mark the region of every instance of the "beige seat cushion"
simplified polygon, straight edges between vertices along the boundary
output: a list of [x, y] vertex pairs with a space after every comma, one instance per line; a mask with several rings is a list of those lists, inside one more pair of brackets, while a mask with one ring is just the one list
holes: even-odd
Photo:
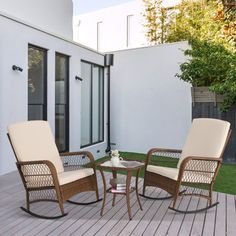
[[62, 185], [69, 183], [70, 183], [79, 179], [81, 179], [94, 174], [94, 170], [91, 168], [86, 168], [82, 169], [70, 171], [63, 172], [58, 174], [59, 184]]
[[175, 180], [177, 180], [179, 171], [179, 169], [175, 168], [164, 167], [160, 166], [148, 165], [147, 167], [147, 171], [155, 173], [169, 178]]
[[230, 123], [226, 121], [216, 119], [202, 118], [194, 119], [190, 130], [187, 137], [184, 147], [183, 146], [181, 157], [178, 164], [178, 169], [183, 159], [189, 156], [210, 157], [217, 158], [221, 157], [227, 138], [230, 127]]
[[62, 162], [58, 151], [48, 122], [44, 121], [28, 121], [14, 124], [8, 126], [8, 131], [10, 138], [12, 144], [18, 160], [23, 162], [30, 161], [43, 160], [47, 160], [51, 161], [54, 165], [58, 173], [63, 172], [64, 170]]

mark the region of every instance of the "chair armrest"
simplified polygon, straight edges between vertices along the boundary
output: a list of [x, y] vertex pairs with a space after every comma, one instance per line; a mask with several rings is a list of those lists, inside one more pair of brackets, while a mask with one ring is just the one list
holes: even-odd
[[[170, 157], [174, 159], [178, 158], [178, 157], [182, 152], [182, 150], [176, 149], [157, 148], [153, 148], [149, 150], [146, 156], [146, 160], [145, 165], [146, 166], [148, 165], [150, 161], [152, 156], [154, 155], [160, 159], [160, 156], [163, 157]], [[161, 154], [159, 155], [159, 156], [155, 154]]]
[[178, 181], [185, 182], [192, 182], [194, 177], [194, 175], [203, 175], [208, 177], [211, 181], [215, 181], [215, 179], [218, 173], [220, 166], [222, 162], [222, 158], [206, 157], [192, 156], [188, 156], [190, 157], [187, 157], [181, 162], [179, 170]]
[[149, 150], [148, 153], [162, 152], [171, 153], [180, 153], [183, 151], [179, 149], [174, 149], [160, 148], [153, 148]]
[[56, 169], [53, 163], [47, 160], [42, 160], [40, 161], [34, 161], [20, 162], [16, 162], [16, 164], [23, 182], [25, 187], [28, 189], [34, 189], [52, 187], [56, 187], [56, 189], [59, 185], [59, 183]]
[[95, 163], [94, 158], [92, 153], [88, 151], [81, 151], [77, 152], [70, 152], [60, 153], [64, 167], [67, 170], [74, 170], [79, 169], [85, 167], [92, 167], [95, 171]]

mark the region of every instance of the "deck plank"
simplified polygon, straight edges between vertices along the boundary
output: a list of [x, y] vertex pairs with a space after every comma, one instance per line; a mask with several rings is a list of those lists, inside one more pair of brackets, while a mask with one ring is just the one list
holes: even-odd
[[217, 205], [216, 214], [215, 231], [215, 236], [219, 236], [226, 235], [226, 195], [223, 193], [218, 193], [218, 198], [219, 204]]
[[[205, 222], [203, 231], [202, 235], [205, 236], [209, 236], [214, 235], [215, 228], [215, 224], [216, 212], [217, 208], [215, 207], [214, 207], [210, 209], [206, 212]], [[217, 193], [213, 193], [212, 200], [213, 203], [217, 201]]]
[[[74, 223], [66, 232], [66, 234], [76, 235], [85, 233], [94, 225], [98, 222], [101, 218], [100, 214], [101, 206], [100, 207], [97, 211], [93, 211], [90, 213], [91, 217], [84, 216], [86, 217], [81, 218]], [[107, 196], [106, 205], [105, 205], [103, 218], [105, 219], [109, 214], [109, 212], [113, 211], [113, 215], [115, 213], [117, 208], [121, 205], [124, 207], [122, 208], [126, 207], [126, 201], [123, 195], [121, 195], [117, 196], [116, 206], [112, 207], [112, 194], [107, 194]], [[131, 206], [134, 201], [135, 201], [134, 197], [135, 193], [132, 193], [131, 196]], [[132, 177], [131, 184], [133, 185], [135, 180]], [[131, 212], [133, 210], [132, 208]]]
[[[10, 235], [13, 235], [17, 233], [19, 235], [24, 235], [28, 232], [30, 232], [37, 226], [46, 220], [41, 219], [37, 219], [33, 217], [28, 217], [28, 219], [24, 220], [22, 223], [17, 225], [18, 226], [13, 227], [8, 231], [6, 232]], [[40, 210], [36, 211], [40, 214], [51, 215], [57, 215], [61, 214], [59, 210], [59, 208], [58, 204], [53, 204], [49, 203], [44, 207], [42, 207], [42, 205], [37, 208]], [[80, 194], [83, 196], [80, 196], [81, 201], [83, 201], [87, 199], [88, 198], [88, 194], [84, 193], [85, 194]], [[67, 212], [67, 208], [65, 206], [65, 212]], [[44, 224], [44, 230], [45, 228], [46, 224], [45, 226]], [[69, 204], [65, 204], [63, 205], [67, 205]], [[56, 219], [55, 221], [57, 222]]]
[[[168, 210], [168, 206], [170, 205], [171, 201], [172, 200], [161, 200], [161, 202], [160, 206], [156, 212], [154, 216], [148, 225], [143, 233], [144, 236], [153, 235], [154, 235], [157, 229], [161, 223], [165, 215]], [[167, 196], [166, 192], [164, 196]]]
[[[64, 204], [65, 210], [65, 212], [68, 212], [68, 216], [64, 217], [60, 219], [51, 221], [49, 220], [40, 220], [40, 222], [36, 225], [35, 226], [33, 230], [34, 234], [40, 234], [42, 235], [43, 233], [47, 234], [52, 232], [58, 228], [65, 227], [66, 225], [67, 219], [68, 221], [67, 217], [73, 218], [78, 212], [79, 211], [82, 213], [87, 211], [91, 208], [89, 208], [85, 206], [77, 206], [72, 204], [66, 203]], [[73, 200], [77, 200], [82, 202], [82, 201], [86, 199], [86, 201], [95, 200], [95, 196], [94, 192], [90, 192], [86, 193], [82, 193], [76, 196]], [[98, 182], [98, 184], [101, 179], [101, 176], [97, 176]], [[24, 234], [26, 235], [31, 235], [31, 231], [27, 231], [28, 232]], [[99, 184], [99, 193], [101, 193], [101, 187]], [[83, 197], [84, 195], [84, 199]]]
[[[78, 210], [76, 206], [66, 203], [64, 204], [65, 210], [65, 212], [68, 212], [68, 216], [61, 218], [57, 220], [51, 220], [39, 219], [32, 224], [28, 227], [23, 230], [20, 231], [22, 235], [32, 235], [32, 231], [35, 234], [40, 234], [40, 232], [47, 231], [48, 229], [50, 233], [51, 230], [53, 230], [59, 226], [60, 225], [67, 221], [67, 217], [72, 214], [73, 216], [72, 208], [74, 211]], [[88, 194], [85, 194], [84, 198], [87, 200], [94, 199], [94, 198], [92, 193]], [[82, 200], [83, 198], [80, 196], [79, 195], [76, 199]], [[81, 208], [78, 207], [80, 210]]]
[[[182, 225], [185, 218], [185, 214], [177, 213], [176, 213], [169, 228], [167, 232], [167, 234], [172, 235], [178, 235], [180, 229]], [[186, 196], [182, 196], [184, 197], [179, 197], [180, 201], [181, 201], [179, 205], [179, 209], [183, 210], [187, 210], [189, 206], [191, 197]], [[171, 213], [173, 214], [173, 210]]]
[[[117, 222], [122, 221], [127, 214], [127, 211], [126, 202], [124, 207], [119, 209], [119, 211], [118, 211], [111, 217], [109, 221], [107, 221], [105, 225], [98, 230], [98, 232], [96, 232], [96, 235], [102, 236], [108, 234], [110, 232], [114, 233], [113, 229]], [[131, 205], [132, 210], [133, 208], [136, 203], [135, 200]], [[141, 197], [141, 203], [143, 206], [144, 202], [143, 199]], [[152, 194], [153, 190], [151, 190], [147, 192], [151, 194]], [[133, 211], [132, 212], [133, 214]]]
[[[129, 221], [127, 225], [123, 228], [119, 235], [122, 236], [131, 235], [134, 230], [138, 225], [141, 222], [143, 222], [143, 218], [147, 213], [149, 211], [153, 204], [153, 201], [148, 200], [144, 199], [143, 201], [142, 208], [143, 206], [143, 211], [140, 210], [138, 205], [136, 201], [136, 203], [138, 211], [134, 215], [131, 221]], [[151, 196], [156, 196], [158, 191], [157, 192], [157, 189], [152, 192]]]
[[[123, 214], [127, 214], [127, 210], [126, 199], [124, 195], [122, 198], [122, 201], [119, 201], [119, 206], [116, 202], [116, 205], [108, 212], [101, 218], [91, 227], [88, 229], [84, 235], [105, 235], [105, 234], [104, 230], [102, 233], [102, 229], [105, 224], [106, 232], [107, 230], [106, 234], [109, 231], [109, 226], [111, 228], [112, 222], [117, 222], [118, 218], [119, 220], [125, 215]], [[136, 207], [136, 197], [135, 193], [132, 193], [131, 198], [131, 210], [133, 216], [133, 208]], [[140, 184], [141, 180], [139, 182], [139, 190], [141, 190], [141, 188]], [[108, 223], [109, 221], [110, 223], [110, 224]], [[126, 212], [125, 210], [126, 208]]]
[[[152, 203], [149, 208], [146, 212], [142, 219], [136, 227], [131, 234], [132, 235], [142, 235], [154, 217], [156, 213], [159, 209], [161, 205], [163, 202], [162, 200], [158, 200], [152, 201], [154, 200], [147, 200], [149, 201], [153, 202]], [[165, 192], [160, 189], [157, 189], [154, 193], [156, 194], [152, 197], [161, 197], [159, 196], [163, 195], [163, 192]]]
[[[195, 214], [185, 214], [184, 217], [183, 222], [180, 229], [179, 234], [180, 235], [190, 235], [191, 230], [193, 221], [195, 216]], [[190, 196], [190, 202], [188, 207], [187, 210], [196, 210], [199, 204], [200, 200], [199, 198], [193, 197], [191, 198]]]
[[[156, 201], [140, 198], [144, 210], [140, 211], [137, 201], [135, 193], [131, 194], [132, 213], [133, 219], [130, 221], [128, 217], [125, 196], [118, 196], [116, 204], [113, 208], [111, 205], [112, 195], [108, 193], [105, 209], [104, 216], [100, 218], [101, 202], [88, 206], [76, 206], [66, 203], [64, 205], [66, 212], [69, 212], [68, 216], [57, 220], [47, 220], [35, 218], [21, 211], [19, 207], [25, 204], [25, 192], [17, 171], [0, 177], [0, 184], [1, 188], [0, 197], [0, 236], [17, 235], [17, 236], [46, 235], [86, 235], [84, 236], [95, 235], [99, 236], [108, 235], [146, 235], [150, 236], [155, 235], [159, 236], [164, 235], [214, 235], [218, 236], [227, 235], [236, 235], [236, 201], [235, 196], [223, 193], [214, 193], [213, 197], [218, 199], [220, 204], [206, 212], [188, 215], [176, 213], [168, 209], [171, 200], [160, 201]], [[182, 209], [192, 209], [206, 207], [206, 200], [201, 199], [197, 201], [188, 197], [178, 198], [177, 206]], [[36, 205], [32, 207], [40, 213], [47, 213], [56, 214], [58, 209], [57, 204], [47, 205]], [[74, 198], [83, 201], [94, 199], [94, 192], [89, 192], [80, 194]], [[162, 195], [167, 193], [156, 188], [151, 188], [146, 192], [153, 196]], [[98, 173], [98, 184], [100, 196], [102, 196], [103, 185], [100, 173]], [[139, 188], [141, 189], [143, 180], [140, 177]], [[111, 174], [106, 173], [106, 179]]]
[[[235, 196], [233, 195], [227, 195], [227, 205], [226, 209], [227, 219], [226, 227], [227, 231], [227, 236], [236, 235], [236, 218], [235, 201]], [[234, 224], [231, 223], [234, 222]]]
[[[198, 212], [200, 213], [195, 214], [193, 221], [192, 227], [190, 233], [191, 235], [198, 236], [202, 235], [202, 233], [205, 221], [206, 212], [204, 211], [202, 212]], [[200, 198], [199, 201], [198, 205], [198, 209], [199, 209], [203, 208], [207, 206], [207, 202], [206, 199]]]
[[[40, 234], [41, 236], [44, 232], [46, 236], [49, 232], [50, 235], [57, 235], [61, 233], [61, 232], [65, 233], [68, 232], [72, 233], [73, 229], [76, 228], [77, 224], [81, 223], [83, 221], [84, 223], [93, 216], [96, 212], [100, 214], [100, 211], [102, 202], [99, 202], [99, 203], [92, 205], [84, 207], [81, 209], [78, 207], [74, 207], [70, 212], [70, 219], [63, 222], [63, 224], [60, 224], [55, 227], [56, 222], [55, 221], [53, 228], [51, 224], [46, 230], [40, 231]], [[102, 191], [103, 186], [101, 182], [101, 177], [102, 176], [98, 175], [98, 184], [100, 195], [101, 197], [102, 195]], [[107, 199], [107, 203], [108, 205], [108, 201]], [[112, 200], [110, 199], [109, 199], [110, 201]]]

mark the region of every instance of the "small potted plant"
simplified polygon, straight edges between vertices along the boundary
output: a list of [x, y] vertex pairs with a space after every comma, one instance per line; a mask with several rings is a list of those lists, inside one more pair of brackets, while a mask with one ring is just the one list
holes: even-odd
[[120, 164], [120, 160], [123, 160], [122, 156], [121, 158], [118, 150], [111, 150], [110, 156], [111, 154], [111, 160], [112, 166], [119, 166]]

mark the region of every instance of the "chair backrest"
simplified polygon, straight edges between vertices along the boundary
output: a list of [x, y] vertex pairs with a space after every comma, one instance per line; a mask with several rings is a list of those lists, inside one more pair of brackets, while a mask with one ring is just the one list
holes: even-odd
[[8, 128], [8, 134], [17, 159], [20, 162], [33, 161], [42, 160], [46, 160], [51, 161], [54, 165], [58, 173], [63, 172], [64, 170], [62, 162], [53, 136], [48, 121], [27, 121], [23, 122], [9, 125]]
[[184, 158], [190, 156], [209, 157], [218, 158], [222, 157], [225, 146], [228, 139], [230, 128], [230, 123], [226, 121], [216, 119], [204, 118], [193, 119], [192, 125], [189, 132], [184, 146], [183, 147], [181, 157], [178, 164], [179, 169], [180, 165]]

